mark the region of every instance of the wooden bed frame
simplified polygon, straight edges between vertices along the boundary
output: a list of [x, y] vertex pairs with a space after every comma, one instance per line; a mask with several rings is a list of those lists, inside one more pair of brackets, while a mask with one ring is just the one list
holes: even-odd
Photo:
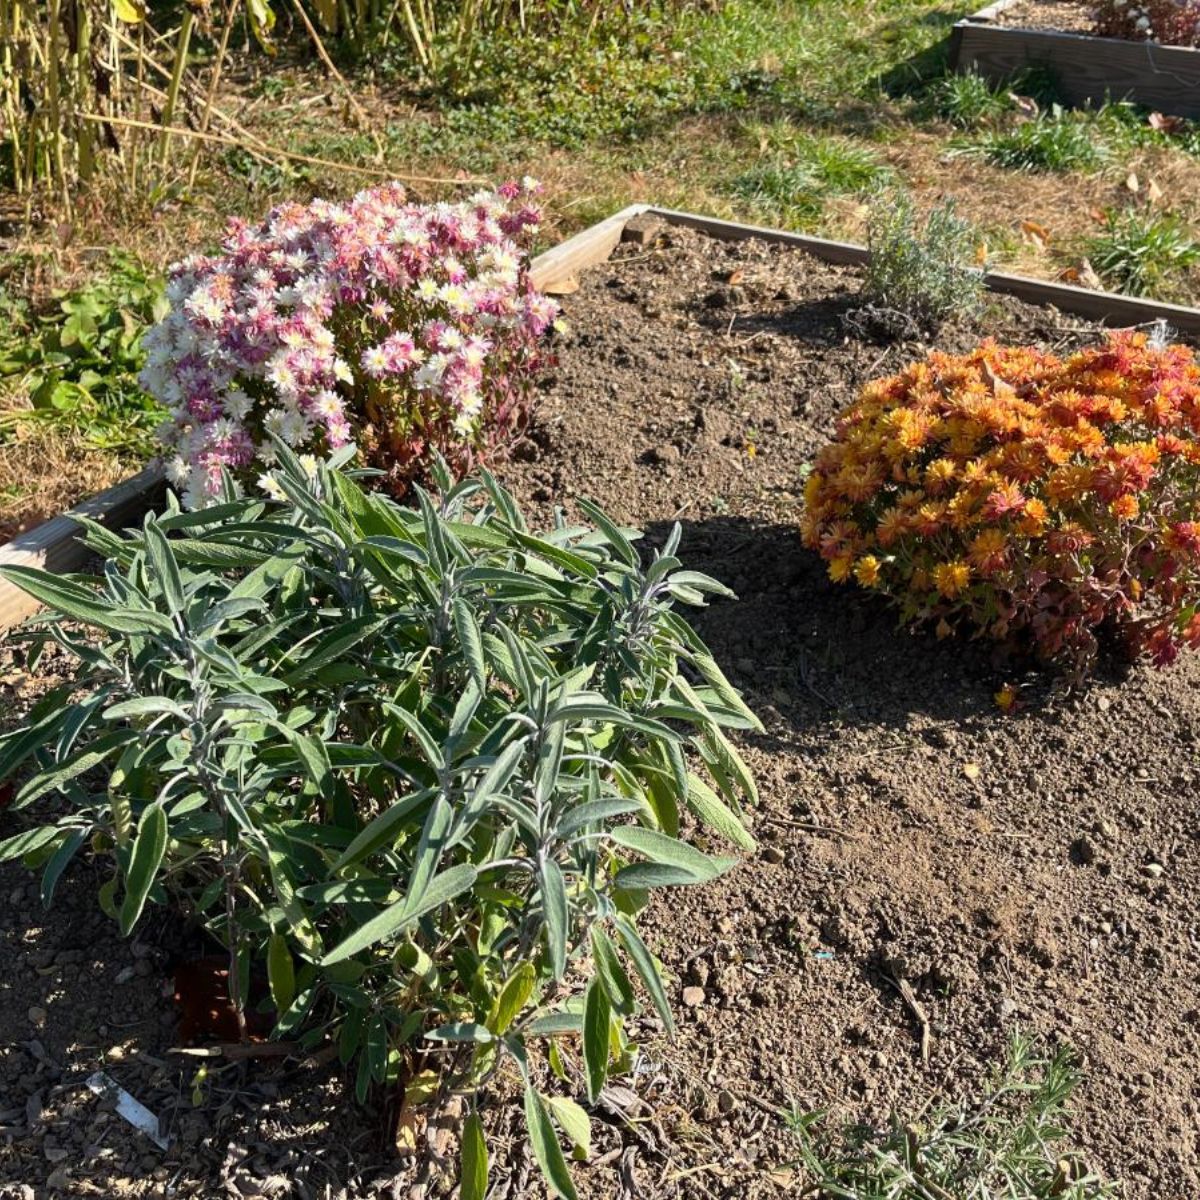
[[1074, 106], [1126, 99], [1161, 112], [1186, 117], [1200, 117], [1200, 49], [1046, 30], [1024, 29], [998, 24], [997, 17], [1023, 0], [998, 0], [956, 24], [952, 33], [951, 64], [959, 72], [974, 71], [994, 83], [1003, 83], [1025, 67], [1043, 67], [1052, 73], [1063, 100]]
[[[753, 238], [800, 249], [825, 262], [861, 266], [869, 257], [866, 247], [777, 230], [730, 222], [637, 203], [576, 234], [533, 260], [531, 273], [536, 286], [546, 289], [567, 283], [583, 271], [606, 260], [629, 231], [647, 222], [691, 228], [715, 237], [730, 240]], [[89, 552], [76, 538], [80, 527], [70, 518], [77, 512], [117, 529], [129, 525], [161, 500], [165, 487], [161, 467], [150, 466], [131, 479], [84, 502], [72, 510], [20, 535], [0, 548], [0, 564], [36, 565], [59, 573], [76, 570], [86, 562]], [[984, 279], [990, 290], [1115, 326], [1141, 325], [1163, 320], [1181, 332], [1200, 336], [1200, 310], [1000, 273], [989, 273]], [[0, 580], [0, 632], [10, 629], [40, 606], [17, 587]]]

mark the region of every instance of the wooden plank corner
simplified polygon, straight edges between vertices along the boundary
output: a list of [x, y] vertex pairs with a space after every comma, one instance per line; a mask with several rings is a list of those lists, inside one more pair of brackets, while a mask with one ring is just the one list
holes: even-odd
[[[129, 525], [160, 500], [165, 490], [165, 478], [161, 465], [153, 464], [134, 476], [81, 502], [67, 512], [18, 535], [0, 548], [0, 565], [34, 566], [57, 573], [67, 573], [78, 569], [86, 563], [91, 553], [78, 537], [81, 527], [72, 517], [76, 515], [85, 516], [115, 530]], [[10, 629], [41, 606], [13, 584], [0, 579], [0, 631]]]

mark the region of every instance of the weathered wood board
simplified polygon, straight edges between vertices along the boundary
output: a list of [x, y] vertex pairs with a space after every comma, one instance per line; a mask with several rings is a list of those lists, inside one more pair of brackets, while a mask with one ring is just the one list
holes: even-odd
[[[83, 515], [113, 528], [121, 528], [133, 522], [162, 497], [165, 485], [162, 469], [156, 465], [147, 468], [135, 476], [82, 502], [73, 509], [22, 534], [0, 547], [0, 565], [36, 566], [59, 573], [71, 572], [85, 565], [90, 553], [77, 537], [81, 527], [71, 518], [73, 514]], [[11, 628], [40, 607], [38, 603], [7, 581], [0, 581], [0, 630]]]

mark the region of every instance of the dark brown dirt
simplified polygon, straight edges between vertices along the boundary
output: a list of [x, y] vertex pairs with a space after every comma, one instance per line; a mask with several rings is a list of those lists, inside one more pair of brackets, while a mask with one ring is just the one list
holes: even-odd
[[1005, 27], [1087, 34], [1091, 34], [1095, 27], [1094, 5], [1082, 0], [1026, 0], [1004, 10], [997, 15], [995, 23]]
[[[873, 345], [845, 335], [858, 277], [783, 251], [674, 233], [656, 253], [624, 247], [566, 303], [575, 331], [541, 414], [545, 447], [507, 477], [544, 507], [585, 494], [659, 538], [673, 518], [683, 522], [682, 557], [734, 586], [741, 599], [711, 606], [695, 623], [768, 727], [748, 744], [764, 797], [756, 822], [761, 854], [716, 885], [659, 901], [655, 946], [675, 973], [684, 1029], [674, 1047], [653, 1047], [665, 1077], [659, 1102], [680, 1104], [678, 1169], [709, 1162], [677, 1195], [769, 1195], [776, 1184], [763, 1171], [790, 1151], [766, 1105], [832, 1109], [833, 1118], [883, 1123], [893, 1106], [913, 1115], [931, 1095], [976, 1091], [1018, 1027], [1073, 1046], [1087, 1068], [1073, 1129], [1091, 1167], [1123, 1180], [1129, 1200], [1200, 1196], [1200, 1086], [1191, 1065], [1200, 1046], [1197, 817], [1194, 742], [1200, 723], [1200, 661], [1161, 674], [1139, 667], [1070, 696], [1047, 676], [998, 671], [984, 647], [898, 633], [890, 613], [852, 590], [831, 585], [794, 530], [801, 470], [863, 382], [913, 356], [917, 345]], [[1082, 336], [1074, 321], [1007, 301], [980, 324], [944, 331], [939, 344], [965, 347], [982, 333], [1057, 345]], [[917, 1025], [888, 976], [908, 978], [933, 1025], [930, 1061], [921, 1062]], [[1024, 708], [1005, 717], [991, 696], [1006, 680], [1023, 684]], [[684, 1008], [682, 986], [703, 987], [703, 1005]]]
[[[1200, 724], [1200, 661], [1108, 674], [1072, 696], [1047, 675], [996, 667], [986, 647], [898, 633], [891, 614], [852, 590], [835, 588], [794, 530], [802, 471], [862, 382], [921, 353], [923, 346], [863, 340], [848, 329], [858, 277], [788, 251], [673, 232], [650, 248], [623, 247], [564, 301], [572, 327], [541, 405], [534, 442], [502, 472], [539, 521], [586, 495], [658, 541], [680, 519], [684, 560], [732, 584], [742, 598], [701, 611], [696, 624], [768, 727], [743, 743], [762, 784], [758, 855], [712, 887], [664, 895], [645, 924], [672, 975], [681, 1035], [669, 1046], [646, 1023], [639, 1071], [596, 1115], [594, 1162], [576, 1169], [589, 1200], [639, 1196], [651, 1200], [799, 1195], [778, 1107], [831, 1108], [833, 1118], [883, 1122], [894, 1106], [912, 1116], [932, 1097], [977, 1092], [1016, 1027], [1074, 1046], [1087, 1068], [1072, 1129], [1090, 1167], [1124, 1180], [1126, 1200], [1193, 1200], [1200, 1192], [1200, 1085], [1193, 1069], [1200, 1046], [1200, 950], [1195, 741]], [[94, 909], [95, 879], [79, 869], [45, 917], [27, 877], [9, 865], [0, 881], [0, 1196], [408, 1196], [409, 1172], [377, 1151], [336, 1070], [285, 1064], [223, 1064], [196, 1108], [191, 1103], [196, 1061], [175, 1055], [176, 1016], [163, 984], [188, 938], [162, 918], [126, 944]], [[945, 330], [938, 344], [965, 349], [983, 333], [1065, 346], [1097, 334], [1075, 320], [1005, 300], [978, 322]], [[164, 1119], [176, 1139], [164, 1156], [80, 1087], [100, 1065]], [[495, 1104], [497, 1200], [543, 1195], [502, 1103]], [[932, 1021], [930, 1061], [922, 1062], [917, 1025], [890, 979], [907, 979]], [[1021, 711], [1001, 715], [991, 694], [1005, 681], [1022, 684]], [[31, 684], [15, 669], [0, 681], [17, 709]], [[683, 986], [702, 988], [701, 1004], [684, 1006]], [[621, 1129], [614, 1107], [627, 1109], [637, 1123]]]

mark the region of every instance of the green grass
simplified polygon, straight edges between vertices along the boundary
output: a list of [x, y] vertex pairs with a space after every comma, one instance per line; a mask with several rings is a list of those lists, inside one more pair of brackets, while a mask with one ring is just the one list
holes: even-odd
[[[841, 5], [828, 0], [733, 0], [717, 9], [691, 9], [670, 22], [645, 22], [632, 37], [607, 39], [572, 30], [492, 39], [487, 53], [440, 87], [424, 87], [423, 99], [441, 109], [440, 129], [452, 139], [515, 147], [538, 143], [573, 149], [599, 141], [639, 139], [683, 115], [754, 113], [834, 118], [846, 99], [875, 100], [909, 61], [940, 46], [954, 20], [970, 8], [970, 2], [932, 6], [928, 0], [853, 0]], [[390, 68], [401, 81], [407, 80], [411, 64], [401, 59]]]
[[976, 73], [948, 75], [934, 81], [926, 94], [924, 107], [929, 113], [963, 129], [974, 129], [983, 124], [996, 122], [1013, 112], [1015, 106], [1009, 95], [1010, 89], [1006, 86], [995, 87]]
[[790, 226], [808, 226], [822, 216], [824, 197], [833, 194], [860, 193], [877, 186], [891, 175], [873, 151], [847, 139], [801, 133], [789, 127], [782, 131], [777, 125], [748, 131], [751, 138], [768, 150], [767, 156], [752, 168], [737, 175], [729, 184], [729, 194], [750, 202], [757, 214]]
[[1107, 147], [1100, 143], [1086, 121], [1057, 111], [1004, 129], [986, 131], [974, 138], [958, 142], [956, 153], [979, 157], [994, 165], [1012, 170], [1044, 172], [1091, 171], [1100, 167], [1108, 157]]
[[1105, 282], [1119, 290], [1136, 295], [1170, 296], [1178, 290], [1186, 273], [1200, 262], [1200, 246], [1180, 217], [1169, 213], [1161, 214], [1135, 209], [1126, 209], [1119, 213], [1109, 213], [1105, 231], [1089, 241], [1086, 250], [1089, 260]]

